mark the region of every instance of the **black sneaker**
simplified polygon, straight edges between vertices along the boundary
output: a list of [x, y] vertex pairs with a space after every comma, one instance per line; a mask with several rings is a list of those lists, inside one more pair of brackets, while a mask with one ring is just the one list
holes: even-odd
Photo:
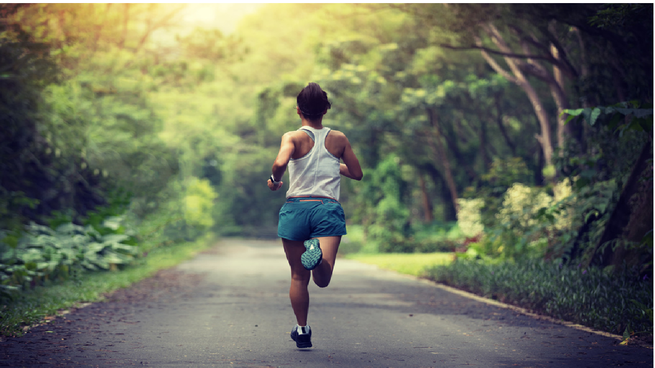
[[292, 330], [290, 335], [292, 340], [296, 342], [297, 348], [308, 348], [312, 347], [311, 338], [311, 328], [308, 326], [305, 327], [307, 333], [299, 333], [298, 330], [301, 329], [297, 324]]
[[322, 259], [322, 252], [319, 240], [314, 238], [306, 241], [304, 243], [306, 250], [301, 256], [301, 262], [304, 268], [308, 270], [312, 270], [317, 267], [320, 263]]

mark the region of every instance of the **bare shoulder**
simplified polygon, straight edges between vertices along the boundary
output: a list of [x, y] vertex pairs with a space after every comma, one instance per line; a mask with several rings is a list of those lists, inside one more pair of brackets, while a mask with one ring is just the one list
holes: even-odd
[[296, 140], [306, 134], [297, 130], [294, 131], [289, 131], [283, 134], [282, 138], [283, 142], [285, 140], [289, 140], [293, 142], [298, 141]]
[[326, 141], [326, 147], [331, 154], [338, 158], [342, 158], [344, 153], [349, 146], [349, 142], [345, 134], [339, 131], [331, 130], [328, 135]]
[[346, 136], [343, 132], [335, 130], [330, 130], [329, 136], [330, 134], [331, 138], [341, 143], [344, 143], [348, 141], [348, 140]]

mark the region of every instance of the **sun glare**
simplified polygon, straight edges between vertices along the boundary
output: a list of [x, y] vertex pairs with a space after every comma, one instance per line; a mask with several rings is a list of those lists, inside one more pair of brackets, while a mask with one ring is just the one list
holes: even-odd
[[245, 16], [255, 11], [262, 4], [239, 4], [229, 3], [207, 4], [199, 4], [187, 4], [181, 17], [181, 21], [186, 27], [193, 28], [197, 27], [210, 28], [217, 28], [226, 35], [236, 30], [239, 21]]

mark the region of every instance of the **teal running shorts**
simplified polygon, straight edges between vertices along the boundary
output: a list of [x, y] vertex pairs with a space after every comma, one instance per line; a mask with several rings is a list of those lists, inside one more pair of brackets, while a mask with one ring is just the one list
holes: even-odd
[[312, 238], [332, 236], [341, 236], [346, 234], [345, 214], [339, 202], [335, 199], [323, 197], [295, 197], [287, 198], [286, 202], [279, 211], [278, 236], [285, 239], [296, 241], [304, 241]]

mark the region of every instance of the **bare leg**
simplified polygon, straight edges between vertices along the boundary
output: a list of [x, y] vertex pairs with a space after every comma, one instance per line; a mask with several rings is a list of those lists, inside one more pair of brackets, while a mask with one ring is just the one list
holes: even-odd
[[305, 249], [302, 241], [293, 241], [286, 239], [282, 239], [284, 248], [291, 270], [291, 283], [289, 293], [292, 308], [296, 317], [298, 326], [307, 326], [307, 319], [309, 303], [309, 294], [307, 288], [312, 274], [302, 266], [301, 260], [301, 256]]
[[336, 258], [339, 245], [341, 240], [341, 236], [333, 236], [329, 237], [318, 237], [323, 255], [322, 263], [311, 271], [316, 285], [322, 288], [327, 287], [330, 283]]

